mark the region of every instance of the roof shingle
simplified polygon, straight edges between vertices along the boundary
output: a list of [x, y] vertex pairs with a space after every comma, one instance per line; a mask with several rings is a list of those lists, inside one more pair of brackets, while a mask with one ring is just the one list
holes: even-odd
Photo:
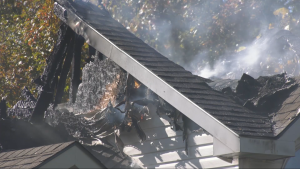
[[53, 156], [60, 151], [74, 143], [76, 143], [74, 141], [70, 142], [62, 143], [50, 145], [31, 148], [20, 150], [4, 152], [0, 153], [0, 168], [32, 168], [36, 167], [42, 163], [44, 161]]
[[[210, 80], [200, 77], [194, 75], [180, 66], [171, 61], [145, 43], [130, 32], [123, 26], [106, 13], [108, 12], [100, 9], [88, 3], [67, 1], [61, 0], [59, 2], [66, 9], [71, 11], [98, 32], [108, 39], [118, 47], [134, 58], [138, 62], [143, 65], [175, 89], [180, 92], [190, 100], [209, 113], [224, 124], [240, 135], [257, 136], [273, 136], [272, 125], [269, 123], [269, 119], [257, 113], [251, 111], [233, 101], [228, 97], [208, 86], [205, 82], [210, 82]], [[257, 118], [261, 119], [260, 123], [257, 123]], [[231, 118], [230, 122], [226, 119]], [[240, 118], [232, 118], [237, 116]]]

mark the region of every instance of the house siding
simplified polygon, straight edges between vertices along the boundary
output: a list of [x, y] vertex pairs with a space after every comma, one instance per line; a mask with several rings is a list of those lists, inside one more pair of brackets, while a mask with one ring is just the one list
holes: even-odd
[[103, 166], [99, 165], [96, 161], [92, 159], [84, 152], [79, 148], [76, 146], [74, 146], [69, 149], [65, 151], [56, 157], [47, 162], [39, 167], [40, 168], [70, 168], [74, 166], [74, 165], [79, 168], [103, 168]]

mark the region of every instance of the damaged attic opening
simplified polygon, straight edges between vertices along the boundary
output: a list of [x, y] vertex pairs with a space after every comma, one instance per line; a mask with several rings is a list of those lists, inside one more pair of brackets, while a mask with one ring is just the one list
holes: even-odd
[[272, 0], [258, 1], [254, 0], [190, 1], [163, 0], [159, 1], [73, 0], [25, 0], [0, 1], [1, 24], [0, 47], [0, 90], [2, 98], [0, 102], [0, 168], [181, 168], [300, 168], [300, 73], [299, 64], [300, 34], [299, 30], [300, 10], [300, 2], [295, 0]]

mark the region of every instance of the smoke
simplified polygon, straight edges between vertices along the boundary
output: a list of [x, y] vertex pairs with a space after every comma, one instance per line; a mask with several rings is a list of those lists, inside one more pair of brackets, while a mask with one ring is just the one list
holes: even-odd
[[284, 72], [291, 74], [297, 74], [297, 59], [294, 54], [289, 50], [290, 46], [286, 44], [286, 40], [273, 38], [281, 30], [285, 29], [291, 31], [298, 30], [299, 15], [296, 14], [298, 7], [296, 1], [288, 0], [272, 1], [274, 0], [258, 1], [232, 0], [233, 1], [215, 1], [203, 0], [181, 1], [171, 0], [151, 1], [141, 0], [137, 1], [131, 0], [122, 1], [114, 0], [105, 0], [102, 2], [115, 19], [123, 24], [130, 31], [168, 58], [188, 70], [197, 75], [209, 78], [217, 77], [222, 78], [240, 78], [243, 73], [247, 73], [254, 77], [277, 74]]
[[239, 79], [244, 72], [256, 78], [260, 76], [270, 76], [276, 74], [285, 72], [291, 75], [297, 75], [299, 70], [298, 60], [299, 60], [298, 56], [291, 50], [291, 46], [287, 42], [285, 35], [287, 32], [280, 30], [269, 30], [266, 32], [264, 32], [262, 36], [255, 40], [251, 43], [247, 45], [239, 46], [237, 43], [237, 50], [234, 52], [223, 56], [218, 60], [211, 66], [207, 64], [202, 67], [198, 67], [198, 69], [194, 69], [193, 73], [203, 77], [210, 78], [216, 77], [220, 78]]
[[[236, 79], [234, 78], [240, 78], [243, 73], [252, 74], [254, 76], [263, 72], [258, 71], [265, 67], [264, 63], [263, 58], [268, 56], [267, 51], [270, 44], [270, 39], [272, 35], [267, 35], [267, 36], [254, 40], [253, 42], [247, 45], [243, 46], [236, 44], [237, 49], [236, 51], [220, 57], [221, 59], [215, 61], [213, 67], [207, 64], [202, 68], [200, 65], [193, 73], [206, 78], [216, 77]], [[201, 52], [197, 58], [201, 58]]]

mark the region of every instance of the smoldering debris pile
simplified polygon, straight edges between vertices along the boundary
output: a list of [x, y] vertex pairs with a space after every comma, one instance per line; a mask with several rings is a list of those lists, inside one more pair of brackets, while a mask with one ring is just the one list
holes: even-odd
[[[87, 147], [95, 156], [101, 158], [100, 160], [105, 164], [111, 165], [113, 164], [128, 168], [130, 164], [130, 159], [119, 151], [112, 145], [104, 139], [100, 138], [98, 134], [109, 128], [108, 135], [113, 134], [115, 129], [113, 125], [108, 128], [104, 128], [100, 132], [101, 127], [97, 118], [94, 119], [88, 118], [103, 114], [108, 111], [106, 107], [108, 103], [123, 99], [124, 95], [124, 90], [126, 83], [126, 73], [114, 63], [107, 59], [105, 60], [96, 60], [87, 64], [83, 70], [82, 82], [78, 89], [75, 103], [68, 103], [60, 104], [55, 107], [54, 104], [50, 104], [44, 115], [44, 122], [31, 124], [29, 121], [32, 114], [32, 109], [35, 105], [35, 100], [32, 96], [27, 88], [23, 89], [22, 93], [25, 99], [23, 101], [19, 101], [12, 109], [8, 109], [8, 118], [1, 120], [0, 127], [6, 131], [0, 134], [0, 136], [6, 135], [0, 141], [5, 151], [11, 148], [25, 148], [73, 140], [77, 140]], [[33, 144], [25, 144], [23, 145], [17, 141], [10, 143], [10, 140], [15, 140], [16, 137], [19, 140], [31, 141]], [[107, 160], [110, 158], [101, 153], [103, 150], [112, 157], [120, 159], [122, 160], [117, 162], [113, 159]], [[23, 134], [19, 136], [13, 133], [29, 133], [31, 132], [39, 133], [29, 137]], [[16, 110], [20, 110], [19, 113], [15, 113]], [[19, 125], [23, 125], [23, 127], [18, 127]]]
[[149, 115], [149, 111], [148, 106], [151, 104], [157, 107], [157, 113], [159, 116], [164, 115], [169, 116], [171, 124], [175, 130], [183, 130], [183, 139], [186, 143], [186, 150], [187, 152], [189, 133], [201, 130], [201, 128], [183, 115], [172, 106], [159, 97], [133, 77], [125, 72], [112, 62], [107, 59], [102, 61], [96, 60], [86, 65], [83, 70], [82, 81], [78, 89], [75, 104], [70, 104], [59, 105], [54, 109], [49, 107], [46, 113], [46, 122], [54, 127], [61, 126], [67, 130], [70, 135], [75, 138], [82, 141], [84, 144], [88, 144], [86, 140], [100, 140], [105, 143], [107, 136], [114, 136], [115, 144], [121, 153], [125, 146], [119, 136], [121, 132], [125, 132], [135, 130], [141, 141], [146, 140], [147, 137], [140, 125]]
[[[270, 76], [260, 76], [259, 78], [255, 79], [247, 74], [243, 74], [240, 80], [238, 81], [235, 89], [232, 89], [232, 86], [236, 86], [232, 83], [236, 83], [236, 81], [232, 81], [228, 82], [228, 80], [223, 80], [224, 84], [220, 79], [219, 84], [213, 83], [211, 85], [213, 88], [218, 89], [222, 86], [225, 87], [221, 91], [239, 104], [253, 111], [258, 112], [265, 115], [270, 115], [270, 114], [278, 111], [282, 104], [297, 87], [298, 85], [293, 77], [290, 77], [285, 73], [281, 74]], [[228, 87], [224, 86], [228, 85]]]
[[110, 100], [114, 101], [115, 100], [121, 100], [121, 94], [124, 89], [126, 81], [126, 73], [118, 66], [114, 63], [108, 59], [101, 61], [99, 59], [95, 59], [95, 61], [86, 64], [82, 71], [82, 82], [79, 86], [78, 91], [76, 97], [76, 101], [74, 105], [74, 113], [77, 114], [87, 113], [88, 112], [95, 109], [104, 109], [107, 105]]

